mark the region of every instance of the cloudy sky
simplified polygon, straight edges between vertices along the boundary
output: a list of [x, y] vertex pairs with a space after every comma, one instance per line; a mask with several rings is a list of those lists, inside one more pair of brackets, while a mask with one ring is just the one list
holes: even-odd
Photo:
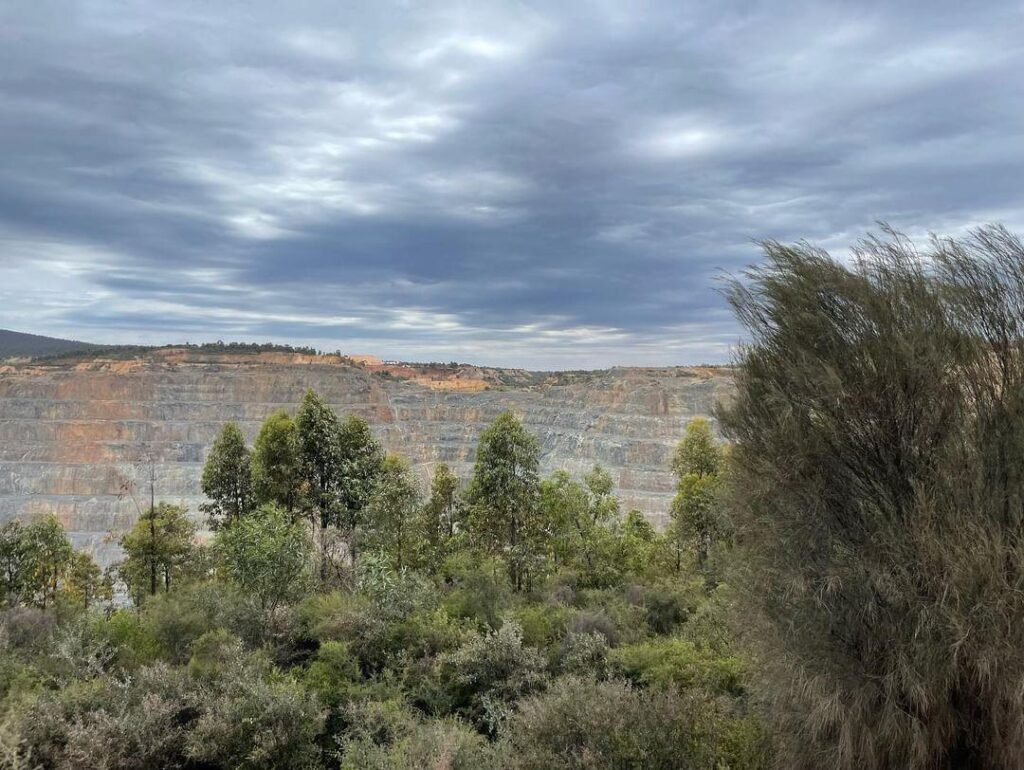
[[882, 219], [911, 233], [953, 233], [990, 220], [1024, 231], [1024, 6], [1019, 2], [642, 2], [365, 2], [10, 0], [0, 13], [0, 327], [105, 342], [268, 340], [415, 360], [452, 359], [543, 368], [723, 361], [741, 335], [714, 289], [718, 275], [757, 260], [757, 238], [808, 239], [839, 251]]

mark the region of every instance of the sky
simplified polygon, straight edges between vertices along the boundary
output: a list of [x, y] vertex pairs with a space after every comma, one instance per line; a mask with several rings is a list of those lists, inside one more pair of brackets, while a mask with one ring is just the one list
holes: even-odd
[[15, 0], [0, 4], [0, 327], [98, 342], [271, 341], [407, 360], [453, 360], [541, 369], [726, 362], [742, 334], [717, 290], [723, 279], [759, 259], [758, 239], [807, 240], [839, 254], [883, 220], [917, 238], [997, 221], [1024, 233], [1024, 6], [1019, 2], [733, 2], [550, 2], [398, 2]]

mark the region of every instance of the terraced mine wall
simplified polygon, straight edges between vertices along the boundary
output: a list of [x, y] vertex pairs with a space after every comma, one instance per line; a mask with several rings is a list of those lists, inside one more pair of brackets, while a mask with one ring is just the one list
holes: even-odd
[[119, 558], [116, 540], [138, 517], [137, 504], [146, 505], [150, 462], [155, 470], [157, 499], [186, 505], [199, 522], [200, 476], [206, 453], [225, 420], [235, 420], [251, 441], [264, 417], [278, 408], [293, 410], [307, 387], [316, 389], [341, 413], [356, 413], [368, 419], [386, 448], [404, 454], [427, 478], [434, 462], [447, 461], [465, 480], [472, 466], [478, 433], [500, 412], [511, 408], [540, 440], [544, 472], [560, 468], [579, 474], [599, 462], [613, 475], [624, 510], [639, 508], [658, 526], [665, 524], [674, 484], [668, 466], [673, 447], [692, 416], [709, 416], [714, 403], [729, 394], [728, 371], [713, 369], [622, 369], [554, 376], [488, 371], [421, 373], [414, 379], [399, 379], [385, 369], [337, 357], [272, 354], [205, 357], [179, 351], [164, 351], [138, 359], [0, 366], [0, 520], [51, 511], [63, 522], [77, 547], [89, 549], [103, 565]]

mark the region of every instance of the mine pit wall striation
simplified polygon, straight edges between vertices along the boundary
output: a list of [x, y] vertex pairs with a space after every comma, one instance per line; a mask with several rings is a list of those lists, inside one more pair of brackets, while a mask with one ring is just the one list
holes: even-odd
[[626, 368], [577, 375], [564, 384], [551, 377], [529, 384], [468, 387], [462, 374], [450, 386], [434, 375], [402, 380], [335, 357], [285, 356], [225, 356], [200, 360], [187, 356], [164, 355], [140, 361], [95, 361], [73, 366], [29, 365], [0, 367], [0, 521], [51, 511], [61, 520], [76, 547], [90, 551], [104, 567], [120, 557], [117, 538], [134, 523], [139, 513], [130, 495], [120, 494], [125, 481], [133, 482], [139, 505], [148, 505], [148, 458], [156, 464], [156, 499], [185, 505], [202, 527], [200, 478], [206, 454], [225, 421], [236, 420], [251, 443], [264, 417], [279, 408], [292, 412], [307, 388], [316, 389], [340, 414], [355, 413], [367, 419], [387, 450], [405, 455], [427, 480], [434, 462], [448, 462], [464, 481], [469, 475], [480, 430], [503, 410], [511, 409], [540, 440], [544, 474], [561, 467], [578, 476], [599, 462], [613, 475], [623, 511], [638, 507], [659, 527], [665, 523], [675, 483], [668, 468], [672, 450], [691, 417], [709, 417], [715, 401], [728, 396], [731, 381], [727, 370], [675, 368], [652, 369]]

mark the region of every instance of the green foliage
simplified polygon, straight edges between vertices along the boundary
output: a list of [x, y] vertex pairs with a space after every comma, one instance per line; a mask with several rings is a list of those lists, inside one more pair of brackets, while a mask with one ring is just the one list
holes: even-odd
[[194, 641], [191, 646], [192, 655], [188, 663], [189, 674], [195, 679], [212, 681], [224, 676], [243, 656], [243, 645], [240, 639], [222, 627], [203, 634]]
[[618, 546], [616, 533], [608, 526], [619, 514], [619, 504], [613, 493], [613, 485], [610, 475], [598, 464], [586, 476], [583, 484], [576, 482], [564, 471], [559, 470], [540, 484], [541, 506], [551, 534], [551, 546], [555, 559], [578, 573], [583, 585], [591, 587], [613, 585], [621, 576], [618, 560]]
[[512, 712], [515, 701], [520, 697], [542, 688], [545, 683], [546, 660], [539, 651], [523, 644], [522, 631], [515, 622], [507, 621], [498, 630], [485, 634], [473, 634], [457, 650], [442, 657], [442, 671], [453, 711], [493, 734]]
[[243, 592], [251, 596], [257, 601], [264, 618], [264, 630], [268, 630], [275, 612], [282, 603], [301, 595], [306, 588], [311, 547], [306, 529], [287, 512], [273, 505], [264, 505], [251, 515], [218, 533], [215, 544], [215, 549], [229, 578], [234, 581]]
[[600, 682], [587, 678], [566, 677], [557, 681], [544, 693], [526, 699], [502, 729], [501, 766], [513, 770], [547, 770], [555, 767], [594, 770], [674, 770], [678, 768], [748, 770], [770, 766], [764, 733], [749, 719], [734, 716], [714, 700], [684, 695], [670, 689], [643, 690], [617, 681]]
[[722, 460], [721, 450], [716, 442], [710, 423], [706, 420], [700, 417], [691, 419], [688, 423], [683, 437], [677, 445], [672, 461], [672, 470], [678, 479], [692, 474], [699, 477], [714, 476], [719, 473]]
[[741, 548], [739, 596], [750, 599], [744, 611], [765, 677], [764, 691], [788, 767], [1017, 768], [1024, 753], [1024, 594], [1020, 590], [1024, 480], [1024, 244], [1002, 228], [985, 227], [959, 240], [934, 240], [922, 252], [895, 232], [859, 244], [851, 264], [803, 244], [764, 243], [766, 263], [732, 286], [728, 297], [750, 337], [738, 361], [736, 397], [720, 415], [725, 434], [736, 443], [730, 464], [732, 508]]
[[621, 572], [625, 575], [643, 576], [652, 573], [656, 573], [670, 560], [664, 537], [659, 536], [642, 512], [632, 509], [627, 514], [619, 528], [616, 559]]
[[99, 622], [98, 631], [110, 646], [113, 652], [112, 669], [120, 671], [133, 671], [143, 666], [156, 662], [166, 649], [152, 629], [138, 613], [122, 609], [112, 613], [108, 619]]
[[239, 662], [236, 673], [224, 677], [220, 685], [213, 688], [213, 697], [204, 698], [202, 712], [194, 724], [188, 743], [190, 757], [209, 766], [247, 770], [305, 769], [319, 767], [320, 752], [315, 740], [324, 723], [324, 713], [315, 697], [289, 678], [272, 674], [263, 674], [246, 662]]
[[464, 505], [459, 495], [459, 479], [446, 464], [440, 463], [434, 468], [429, 499], [422, 509], [416, 522], [417, 560], [422, 567], [432, 574], [437, 572], [454, 547], [456, 535], [462, 527], [465, 515]]
[[506, 559], [513, 588], [518, 591], [526, 590], [539, 569], [547, 546], [546, 539], [547, 533], [541, 513], [538, 469], [539, 465], [539, 448], [536, 440], [510, 411], [498, 416], [480, 435], [468, 496], [472, 506], [468, 521], [469, 528], [476, 541]]
[[510, 580], [503, 564], [495, 558], [482, 558], [472, 552], [464, 551], [449, 557], [442, 566], [441, 577], [450, 587], [442, 599], [443, 605], [451, 616], [473, 621], [478, 628], [497, 627], [503, 614], [511, 605], [513, 600]]
[[81, 552], [75, 552], [72, 556], [68, 566], [64, 583], [64, 592], [69, 600], [85, 609], [95, 606], [98, 602], [109, 601], [113, 595], [113, 587], [111, 577], [103, 572], [88, 554]]
[[263, 422], [254, 442], [251, 463], [253, 492], [257, 505], [274, 504], [291, 512], [299, 508], [301, 492], [300, 461], [298, 451], [298, 431], [294, 422], [285, 411], [280, 410], [268, 416]]
[[321, 702], [330, 707], [337, 708], [348, 702], [352, 697], [353, 693], [361, 687], [362, 677], [358, 658], [349, 651], [349, 647], [345, 642], [335, 641], [327, 641], [321, 645], [314, 659], [303, 674], [303, 683], [308, 689], [317, 694]]
[[342, 504], [339, 496], [342, 471], [342, 460], [338, 443], [339, 422], [337, 416], [328, 404], [312, 390], [307, 390], [298, 408], [295, 419], [300, 474], [305, 490], [304, 500], [307, 516], [323, 530], [328, 526], [338, 524]]
[[462, 722], [450, 719], [424, 721], [399, 701], [393, 700], [367, 704], [350, 715], [357, 726], [344, 738], [341, 765], [342, 770], [420, 770], [424, 768], [444, 768], [448, 770], [474, 770], [491, 765], [491, 754], [483, 738]]
[[612, 670], [617, 674], [639, 684], [665, 686], [672, 685], [687, 689], [697, 687], [707, 692], [743, 695], [746, 667], [744, 661], [737, 656], [717, 654], [700, 648], [687, 639], [659, 637], [642, 643], [620, 647], [609, 652], [609, 662]]
[[191, 558], [194, 554], [195, 525], [187, 518], [185, 508], [160, 502], [155, 508], [148, 509], [121, 539], [120, 544], [125, 553], [125, 558], [118, 566], [117, 573], [123, 581], [136, 604], [141, 604], [147, 595], [153, 595], [160, 591], [170, 591], [178, 578], [188, 574]]
[[566, 634], [571, 613], [566, 607], [550, 603], [522, 604], [510, 610], [505, 614], [520, 627], [525, 644], [541, 648], [545, 648], [554, 644]]
[[362, 548], [382, 552], [394, 570], [400, 570], [414, 561], [415, 519], [420, 507], [420, 495], [416, 480], [407, 461], [397, 455], [389, 454], [383, 461], [371, 496], [367, 505], [367, 516], [363, 527]]
[[676, 549], [676, 570], [680, 571], [682, 550], [689, 544], [696, 554], [699, 569], [705, 570], [712, 545], [724, 532], [719, 500], [720, 476], [723, 459], [722, 449], [716, 444], [709, 422], [701, 418], [695, 418], [688, 423], [684, 437], [680, 441], [673, 456], [672, 468], [677, 477], [677, 490], [671, 508]]
[[608, 663], [609, 645], [607, 637], [603, 634], [591, 631], [582, 633], [571, 633], [566, 636], [559, 652], [558, 668], [561, 673], [604, 678], [607, 672]]
[[250, 512], [254, 506], [252, 482], [251, 455], [240, 429], [235, 422], [227, 422], [214, 442], [206, 461], [201, 478], [202, 492], [210, 501], [200, 505], [200, 509], [208, 515], [211, 528], [215, 530], [232, 524]]
[[349, 415], [339, 425], [337, 437], [341, 467], [340, 498], [342, 509], [341, 528], [352, 536], [363, 523], [364, 513], [374, 492], [384, 459], [384, 453], [380, 444], [375, 438], [366, 420], [354, 415]]
[[0, 597], [9, 606], [21, 604], [45, 608], [54, 604], [60, 589], [76, 560], [76, 556], [61, 525], [53, 515], [37, 517], [27, 525], [13, 519], [0, 527]]
[[230, 664], [230, 675], [208, 680], [195, 679], [183, 670], [159, 665], [141, 669], [131, 680], [93, 679], [43, 696], [28, 708], [21, 721], [23, 751], [44, 767], [67, 769], [85, 767], [135, 768], [204, 766], [242, 768], [314, 768], [317, 754], [313, 741], [323, 719], [314, 700], [288, 681], [269, 675], [258, 663], [241, 658]]
[[173, 592], [160, 594], [147, 600], [141, 610], [141, 617], [147, 631], [159, 644], [161, 657], [177, 664], [188, 662], [193, 642], [205, 633], [223, 628], [252, 644], [262, 641], [264, 634], [264, 616], [248, 595], [242, 593], [233, 583], [219, 582], [201, 582], [183, 585]]
[[339, 528], [346, 540], [349, 553], [354, 565], [357, 552], [356, 536], [364, 522], [364, 512], [374, 491], [383, 460], [383, 452], [365, 420], [351, 414], [340, 422], [332, 408], [310, 389], [304, 396], [296, 414], [297, 441], [300, 472], [304, 490], [304, 505], [306, 514], [319, 529], [320, 575], [322, 583], [327, 580], [332, 557], [328, 527]]

